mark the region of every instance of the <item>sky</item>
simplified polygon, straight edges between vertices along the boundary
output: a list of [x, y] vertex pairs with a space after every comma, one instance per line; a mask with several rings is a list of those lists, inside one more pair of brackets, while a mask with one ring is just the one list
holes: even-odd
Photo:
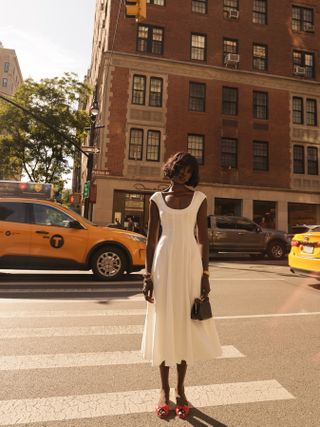
[[24, 79], [31, 77], [35, 80], [60, 76], [65, 72], [76, 72], [82, 81], [90, 66], [95, 6], [95, 0], [0, 0], [0, 40], [5, 48], [15, 49]]

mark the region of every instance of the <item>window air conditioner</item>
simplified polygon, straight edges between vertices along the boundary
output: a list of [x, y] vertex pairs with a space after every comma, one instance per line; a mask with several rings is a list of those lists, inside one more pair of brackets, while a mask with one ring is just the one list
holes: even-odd
[[225, 59], [225, 63], [228, 64], [238, 64], [240, 61], [240, 56], [241, 55], [237, 54], [230, 53], [226, 55]]
[[295, 65], [297, 66], [294, 66], [294, 73], [295, 75], [304, 76], [306, 75], [306, 69], [303, 67], [299, 66]]
[[231, 9], [233, 10], [229, 10], [228, 17], [231, 19], [239, 19], [239, 11], [237, 10]]
[[314, 24], [308, 22], [304, 22], [303, 27], [304, 27], [304, 31], [313, 32], [315, 31], [315, 27]]

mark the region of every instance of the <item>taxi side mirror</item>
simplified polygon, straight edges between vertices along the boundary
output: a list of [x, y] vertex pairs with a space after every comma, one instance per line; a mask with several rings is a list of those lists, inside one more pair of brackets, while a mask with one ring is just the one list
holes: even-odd
[[79, 229], [83, 229], [82, 225], [76, 220], [70, 220], [68, 226], [68, 228]]

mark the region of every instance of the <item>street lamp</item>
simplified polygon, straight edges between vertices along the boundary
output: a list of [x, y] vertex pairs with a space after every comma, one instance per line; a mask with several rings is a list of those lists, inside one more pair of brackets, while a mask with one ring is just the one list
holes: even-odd
[[89, 193], [85, 199], [84, 212], [84, 217], [89, 219], [89, 211], [91, 218], [90, 199], [90, 193], [92, 176], [93, 166], [93, 157], [95, 153], [95, 150], [93, 150], [94, 141], [95, 133], [95, 126], [97, 117], [99, 113], [99, 108], [96, 93], [96, 89], [93, 96], [92, 103], [90, 109], [90, 125], [89, 144], [88, 148], [87, 169], [87, 174], [86, 181], [89, 188]]

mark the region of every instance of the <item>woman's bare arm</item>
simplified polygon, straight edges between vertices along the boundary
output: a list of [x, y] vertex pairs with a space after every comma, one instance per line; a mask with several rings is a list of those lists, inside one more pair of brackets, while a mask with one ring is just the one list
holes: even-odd
[[[199, 209], [197, 217], [198, 235], [198, 241], [200, 246], [203, 268], [204, 272], [208, 270], [209, 262], [209, 241], [208, 237], [207, 216], [207, 199], [204, 199]], [[201, 288], [200, 292], [202, 297], [206, 297], [210, 291], [210, 286], [209, 279], [207, 275], [203, 275], [201, 282]]]
[[[147, 239], [146, 248], [146, 253], [145, 268], [147, 273], [151, 273], [152, 266], [155, 250], [159, 237], [160, 220], [159, 216], [159, 212], [157, 207], [155, 203], [151, 199], [149, 207], [149, 219]], [[148, 302], [152, 303], [154, 302], [153, 295], [153, 283], [152, 278], [144, 279], [144, 284], [143, 291], [145, 298]]]

